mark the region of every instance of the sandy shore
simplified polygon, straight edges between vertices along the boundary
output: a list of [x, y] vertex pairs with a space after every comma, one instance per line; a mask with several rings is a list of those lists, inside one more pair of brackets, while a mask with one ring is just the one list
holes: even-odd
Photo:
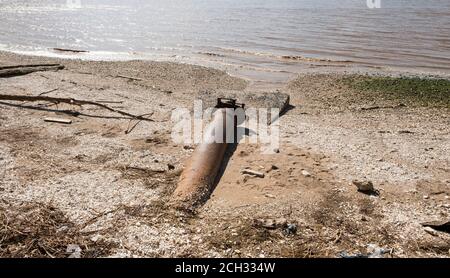
[[[302, 73], [278, 89], [290, 95], [292, 108], [280, 119], [281, 135], [280, 153], [270, 155], [261, 154], [259, 145], [240, 144], [234, 152], [220, 181], [208, 202], [194, 215], [172, 211], [165, 206], [186, 160], [192, 152], [192, 147], [173, 143], [170, 137], [172, 128], [171, 111], [178, 107], [191, 107], [193, 100], [206, 92], [237, 91], [244, 95], [255, 90], [251, 81], [231, 76], [222, 71], [198, 66], [149, 61], [95, 62], [23, 56], [0, 51], [0, 66], [35, 63], [58, 62], [65, 66], [65, 70], [40, 72], [9, 78], [0, 78], [0, 94], [44, 95], [91, 100], [113, 100], [116, 108], [139, 115], [151, 113], [152, 121], [139, 122], [129, 135], [123, 132], [136, 123], [90, 105], [79, 107], [64, 104], [1, 102], [0, 107], [0, 222], [1, 256], [68, 257], [67, 246], [73, 244], [80, 246], [82, 256], [145, 257], [332, 257], [372, 253], [374, 249], [383, 248], [385, 257], [450, 257], [450, 234], [424, 228], [420, 223], [437, 220], [448, 220], [450, 212], [450, 177], [449, 168], [450, 134], [448, 105], [424, 105], [360, 90], [347, 82], [350, 75], [343, 73]], [[380, 195], [368, 195], [357, 191], [352, 180], [371, 181]], [[245, 167], [264, 172], [265, 178], [243, 176], [240, 170]], [[70, 118], [73, 124], [67, 125], [43, 122], [44, 117]], [[279, 221], [290, 226], [268, 228], [257, 225], [261, 222]], [[83, 113], [77, 117], [58, 112], [69, 109]]]

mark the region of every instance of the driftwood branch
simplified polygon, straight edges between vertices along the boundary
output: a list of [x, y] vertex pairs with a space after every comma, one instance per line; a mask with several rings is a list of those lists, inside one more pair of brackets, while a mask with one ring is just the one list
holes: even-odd
[[29, 65], [24, 65], [6, 66], [0, 67], [0, 77], [10, 77], [24, 75], [35, 72], [42, 71], [55, 71], [60, 70], [64, 68], [64, 66], [59, 64], [33, 64]]
[[143, 79], [141, 78], [134, 77], [122, 75], [117, 75], [114, 77], [126, 79], [133, 81], [143, 81]]
[[21, 101], [30, 102], [43, 101], [57, 103], [65, 103], [75, 105], [91, 105], [103, 108], [112, 112], [120, 114], [127, 117], [139, 120], [148, 121], [152, 121], [154, 120], [144, 117], [145, 116], [134, 115], [130, 113], [115, 109], [108, 106], [94, 101], [80, 100], [75, 99], [71, 98], [63, 98], [43, 96], [36, 96], [14, 95], [6, 95], [0, 94], [0, 100], [13, 101]]
[[53, 50], [63, 52], [81, 53], [86, 53], [90, 51], [82, 50], [73, 49], [61, 48], [53, 48]]

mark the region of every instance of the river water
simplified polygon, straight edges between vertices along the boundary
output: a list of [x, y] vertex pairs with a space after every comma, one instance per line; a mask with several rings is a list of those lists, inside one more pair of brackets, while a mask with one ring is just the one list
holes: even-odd
[[[369, 8], [365, 0], [122, 0], [16, 1], [0, 0], [0, 49], [42, 55], [78, 57], [89, 59], [148, 59], [219, 65], [230, 71], [238, 69], [271, 74], [296, 72], [299, 67], [329, 66], [344, 67], [355, 64], [365, 67], [381, 67], [407, 69], [426, 72], [450, 72], [450, 0], [380, 0], [381, 8]], [[69, 55], [53, 51], [54, 47], [86, 50], [90, 52]]]

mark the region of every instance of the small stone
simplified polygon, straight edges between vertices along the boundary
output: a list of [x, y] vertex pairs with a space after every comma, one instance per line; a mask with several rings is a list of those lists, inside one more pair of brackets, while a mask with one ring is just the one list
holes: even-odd
[[82, 250], [79, 245], [75, 244], [69, 244], [66, 249], [66, 253], [69, 254], [69, 258], [81, 258], [81, 254]]
[[100, 235], [95, 235], [91, 237], [91, 239], [93, 242], [97, 242], [101, 237]]
[[288, 223], [285, 229], [284, 228], [284, 232], [288, 235], [295, 235], [297, 232], [297, 225], [292, 223]]
[[430, 196], [426, 195], [424, 196], [423, 197], [424, 201], [425, 200], [429, 199], [429, 197]]
[[304, 170], [303, 171], [302, 169], [301, 174], [306, 177], [311, 177], [311, 175], [308, 171]]
[[254, 221], [256, 226], [263, 227], [268, 229], [272, 229], [283, 228], [287, 227], [287, 220], [284, 218], [279, 218], [277, 219], [255, 219]]
[[61, 227], [57, 229], [57, 233], [64, 232], [70, 229], [68, 228], [70, 227], [63, 225], [65, 226], [61, 226]]
[[358, 189], [358, 191], [365, 192], [374, 192], [375, 190], [372, 182], [370, 181], [361, 181], [355, 180], [352, 182]]
[[264, 196], [268, 198], [276, 199], [275, 198], [277, 197], [271, 194], [265, 194]]
[[269, 169], [266, 170], [266, 173], [270, 173], [272, 171], [278, 170], [279, 168], [279, 167], [275, 165], [271, 165]]

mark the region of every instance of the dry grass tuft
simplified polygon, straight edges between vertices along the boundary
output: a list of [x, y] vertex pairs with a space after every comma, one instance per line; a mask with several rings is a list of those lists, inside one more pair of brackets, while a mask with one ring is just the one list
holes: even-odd
[[78, 227], [68, 220], [68, 218], [61, 211], [50, 205], [38, 203], [23, 203], [18, 205], [2, 202], [0, 204], [0, 257], [19, 258], [41, 258], [45, 257], [56, 258], [63, 258], [71, 255], [67, 250], [69, 245], [78, 245], [81, 250], [80, 257], [96, 257], [107, 256], [115, 245], [102, 241], [94, 242], [81, 232]]

